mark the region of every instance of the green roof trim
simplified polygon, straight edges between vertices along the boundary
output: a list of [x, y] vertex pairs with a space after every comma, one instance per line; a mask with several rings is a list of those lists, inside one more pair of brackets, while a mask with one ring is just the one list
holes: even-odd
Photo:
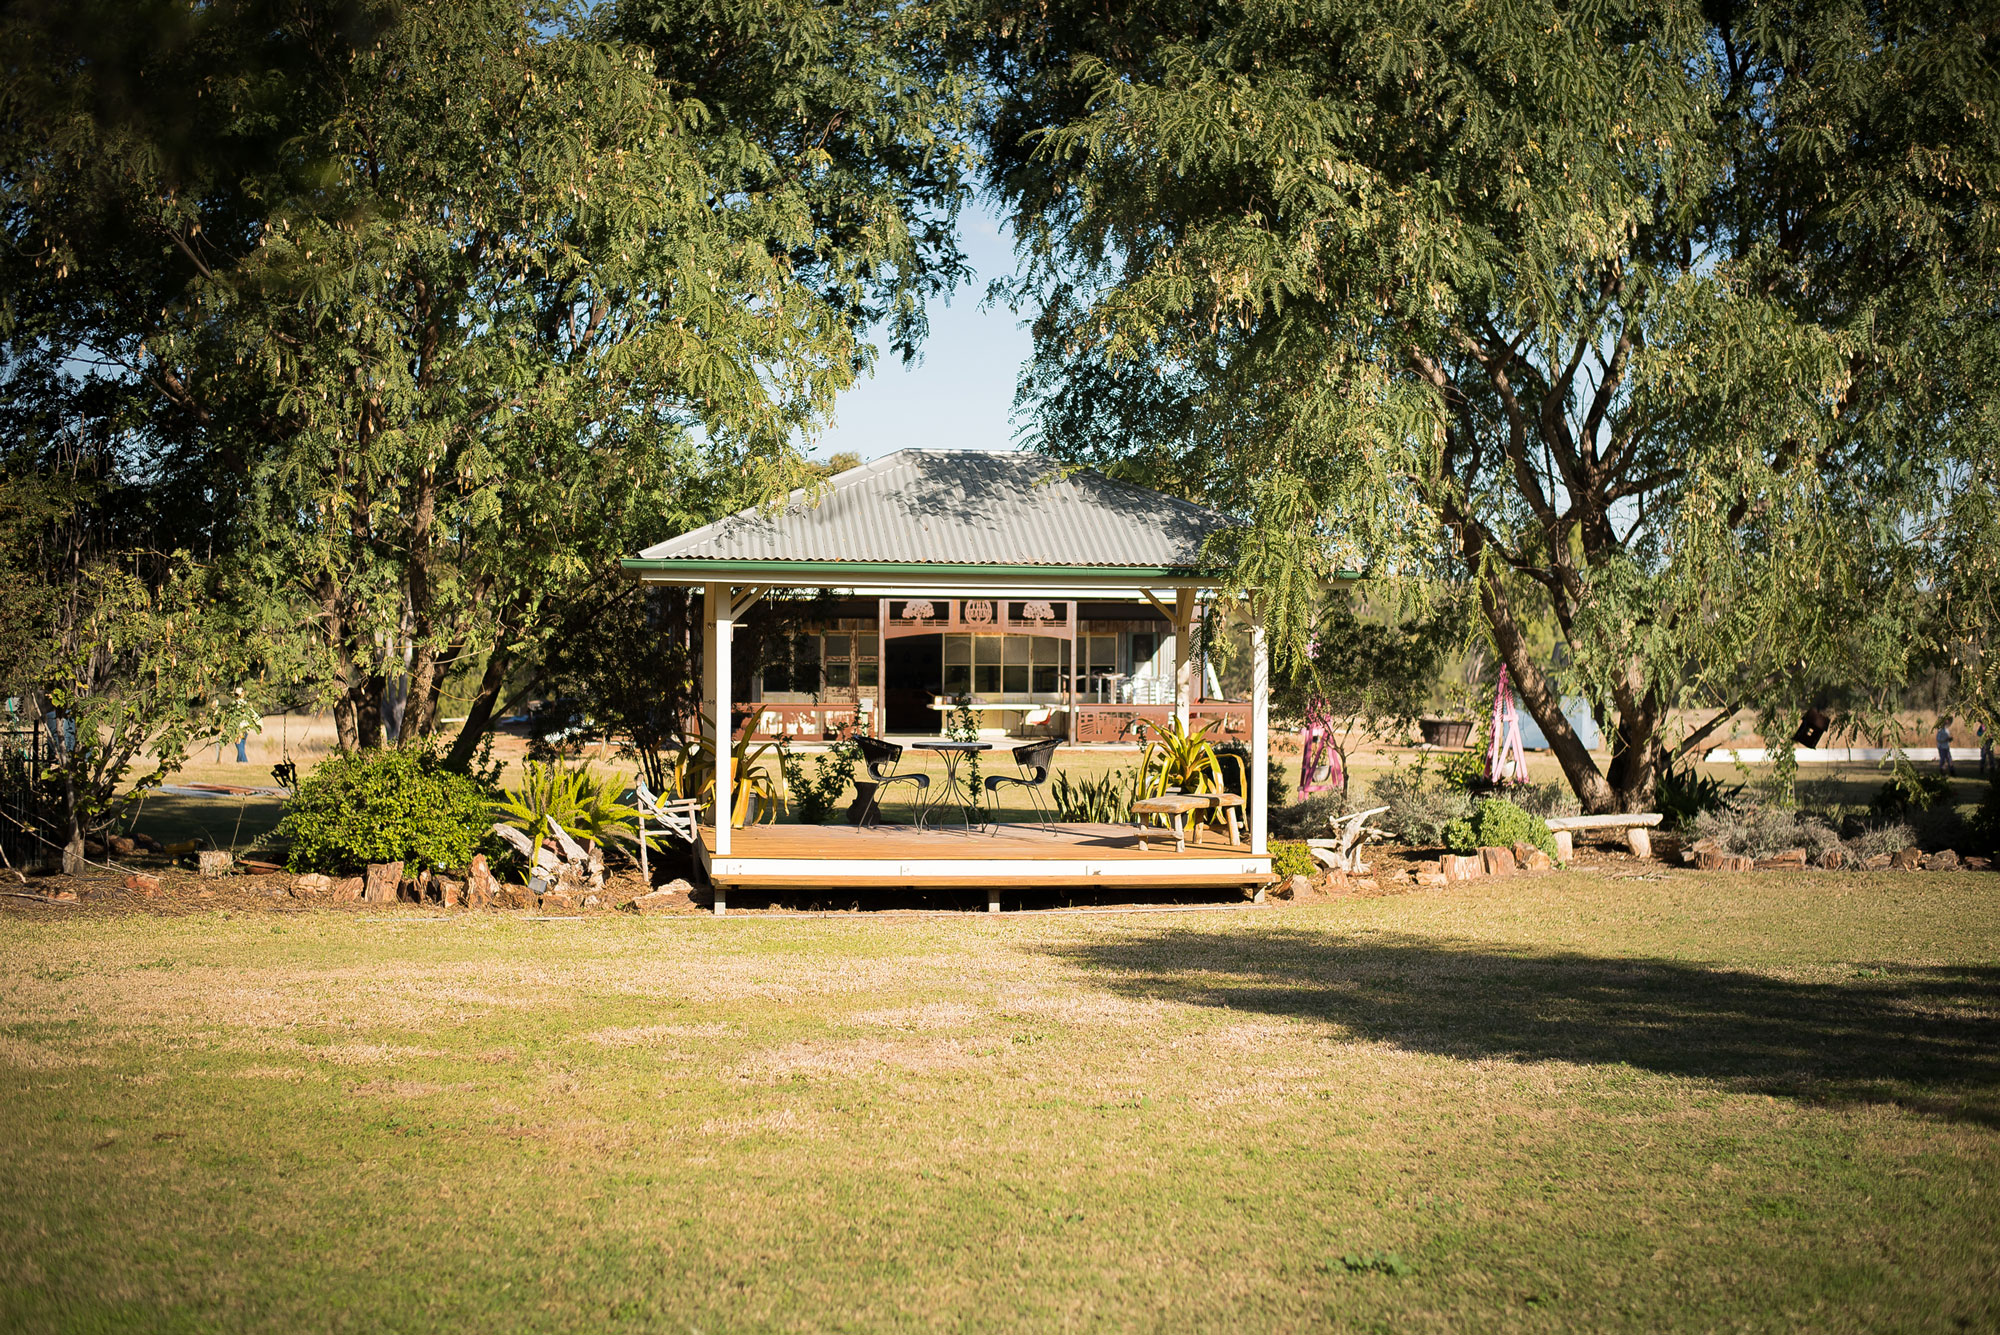
[[623, 558], [619, 566], [628, 572], [697, 573], [740, 576], [756, 572], [793, 576], [839, 575], [894, 576], [933, 579], [961, 576], [996, 576], [1032, 578], [1104, 577], [1108, 580], [1183, 579], [1220, 579], [1225, 572], [1190, 568], [1017, 564], [850, 561], [799, 561], [699, 558]]
[[[1224, 571], [1193, 568], [1011, 564], [851, 561], [787, 561], [703, 558], [621, 558], [619, 568], [633, 577], [649, 572], [714, 575], [719, 578], [814, 577], [864, 576], [869, 577], [893, 576], [932, 581], [962, 576], [1007, 577], [1057, 579], [1100, 577], [1108, 581], [1130, 583], [1151, 580], [1193, 580], [1220, 581], [1227, 577]], [[1351, 581], [1362, 579], [1360, 571], [1342, 570], [1332, 573], [1334, 580]]]

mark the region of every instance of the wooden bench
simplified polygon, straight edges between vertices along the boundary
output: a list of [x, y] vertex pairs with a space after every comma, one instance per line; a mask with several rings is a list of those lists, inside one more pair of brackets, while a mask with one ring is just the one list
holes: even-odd
[[[1148, 816], [1165, 816], [1169, 818], [1177, 853], [1186, 849], [1185, 819], [1189, 814], [1215, 808], [1214, 795], [1169, 794], [1134, 800], [1130, 808], [1137, 831], [1140, 851], [1149, 851], [1145, 821]], [[1194, 842], [1200, 843], [1200, 827], [1198, 822], [1194, 830]]]
[[1190, 795], [1205, 801], [1207, 812], [1217, 814], [1227, 822], [1230, 846], [1237, 846], [1242, 842], [1239, 812], [1244, 809], [1244, 798], [1239, 794], [1224, 792]]
[[1624, 831], [1629, 849], [1638, 857], [1651, 857], [1649, 828], [1658, 826], [1662, 820], [1661, 813], [1613, 813], [1609, 814], [1549, 818], [1546, 823], [1556, 842], [1559, 861], [1569, 862], [1573, 854], [1573, 833], [1580, 831]]

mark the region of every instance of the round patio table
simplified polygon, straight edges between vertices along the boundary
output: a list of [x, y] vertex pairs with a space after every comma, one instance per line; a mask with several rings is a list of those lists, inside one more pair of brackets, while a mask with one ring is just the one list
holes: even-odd
[[957, 797], [961, 787], [959, 768], [966, 756], [993, 749], [991, 743], [939, 740], [910, 743], [911, 749], [936, 752], [942, 757], [945, 771], [942, 783], [928, 793], [926, 800], [917, 812], [917, 823], [920, 829], [927, 828], [927, 820], [941, 804], [958, 805], [965, 816], [964, 827], [968, 832], [973, 828], [969, 813], [975, 804], [977, 796], [968, 784], [964, 786], [965, 798], [961, 803]]

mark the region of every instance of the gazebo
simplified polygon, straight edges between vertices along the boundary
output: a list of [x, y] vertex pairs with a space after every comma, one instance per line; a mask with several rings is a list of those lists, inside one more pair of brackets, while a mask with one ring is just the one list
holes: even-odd
[[[729, 753], [732, 703], [732, 639], [746, 611], [775, 589], [829, 589], [850, 600], [874, 599], [873, 631], [856, 619], [835, 636], [844, 680], [874, 679], [858, 708], [881, 723], [907, 682], [935, 683], [930, 710], [946, 699], [969, 702], [1001, 721], [1054, 720], [1053, 735], [1074, 737], [1081, 702], [1111, 677], [1130, 690], [1130, 673], [1091, 674], [1099, 651], [1086, 614], [1117, 603], [1169, 626], [1172, 640], [1128, 633], [1131, 667], [1142, 649], [1163, 659], [1174, 715], [1187, 724], [1200, 689], [1190, 635], [1203, 598], [1225, 589], [1224, 577], [1202, 561], [1204, 540], [1231, 521], [1216, 511], [1024, 453], [905, 449], [836, 476], [819, 490], [794, 492], [781, 507], [750, 509], [656, 545], [620, 563], [629, 578], [702, 590], [704, 738], [717, 756]], [[1269, 670], [1264, 631], [1252, 599], [1247, 846], [1138, 838], [1132, 826], [1070, 824], [951, 834], [900, 827], [762, 825], [731, 829], [737, 774], [719, 765], [717, 796], [700, 831], [699, 853], [723, 913], [729, 888], [985, 887], [997, 913], [1001, 886], [1219, 886], [1257, 883], [1271, 876], [1266, 830]]]

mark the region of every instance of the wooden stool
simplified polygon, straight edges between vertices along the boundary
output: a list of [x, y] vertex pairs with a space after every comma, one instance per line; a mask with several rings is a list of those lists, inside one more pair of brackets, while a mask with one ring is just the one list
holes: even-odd
[[1239, 813], [1244, 807], [1244, 798], [1238, 794], [1224, 792], [1195, 795], [1205, 802], [1208, 812], [1219, 812], [1226, 821], [1231, 847], [1241, 843], [1240, 835]]
[[[1184, 852], [1186, 847], [1184, 819], [1190, 813], [1209, 809], [1212, 804], [1208, 796], [1169, 794], [1135, 800], [1131, 806], [1134, 822], [1138, 829], [1138, 845], [1141, 851], [1149, 851], [1144, 821], [1146, 816], [1161, 815], [1169, 817], [1177, 852]], [[1200, 832], [1198, 824], [1194, 832], [1195, 843], [1200, 843]]]

